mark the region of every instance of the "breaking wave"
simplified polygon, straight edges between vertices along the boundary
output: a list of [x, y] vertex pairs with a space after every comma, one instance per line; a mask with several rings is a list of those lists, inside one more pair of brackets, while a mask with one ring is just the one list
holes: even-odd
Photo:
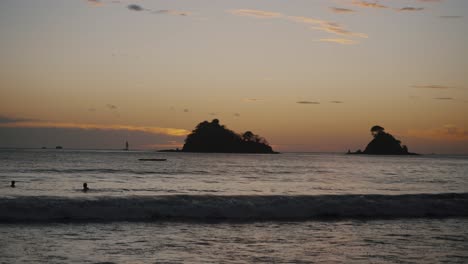
[[440, 194], [371, 195], [342, 195], [288, 196], [281, 195], [263, 196], [240, 196], [185, 195], [145, 196], [113, 197], [97, 197], [75, 198], [38, 196], [34, 197], [3, 197], [0, 201], [0, 222], [23, 221], [146, 221], [176, 219], [185, 220], [265, 220], [269, 221], [282, 220], [303, 220], [327, 218], [368, 218], [372, 219], [389, 218], [453, 217], [468, 217], [468, 193], [444, 193]]

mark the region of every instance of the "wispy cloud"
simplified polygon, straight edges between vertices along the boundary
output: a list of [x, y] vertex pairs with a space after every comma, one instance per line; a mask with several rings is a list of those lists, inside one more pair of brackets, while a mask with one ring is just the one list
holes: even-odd
[[263, 99], [253, 98], [246, 98], [242, 100], [244, 101], [242, 102], [257, 102], [264, 101]]
[[21, 122], [38, 121], [34, 119], [23, 118], [20, 118], [5, 116], [0, 115], [0, 124], [11, 123]]
[[345, 102], [341, 101], [330, 101], [330, 103], [337, 104], [341, 104]]
[[428, 3], [435, 3], [445, 1], [443, 0], [418, 0], [419, 2]]
[[299, 104], [320, 104], [320, 102], [314, 101], [299, 101], [295, 103]]
[[468, 130], [451, 124], [448, 124], [438, 128], [433, 128], [422, 130], [423, 129], [417, 130], [409, 130], [406, 135], [413, 137], [430, 139], [437, 140], [468, 140]]
[[333, 7], [329, 7], [330, 10], [335, 13], [353, 13], [357, 11], [351, 9], [345, 8]]
[[233, 115], [236, 117], [240, 117], [240, 113], [234, 113]]
[[439, 16], [439, 18], [446, 19], [457, 19], [462, 18], [465, 16], [457, 15], [441, 15], [443, 16]]
[[352, 37], [368, 38], [368, 35], [367, 35], [363, 33], [353, 32], [345, 29], [344, 27], [337, 23], [329, 21], [318, 19], [308, 17], [296, 16], [289, 16], [288, 19], [298, 23], [301, 23], [313, 25], [312, 29], [318, 30], [334, 34], [347, 36]]
[[353, 0], [352, 4], [356, 6], [362, 7], [365, 8], [375, 8], [380, 9], [389, 8], [386, 6], [381, 4], [377, 1], [373, 2], [364, 1], [360, 0]]
[[328, 42], [340, 44], [345, 45], [350, 45], [358, 43], [357, 41], [348, 39], [336, 38], [329, 38], [325, 39], [321, 39], [318, 41], [323, 42]]
[[134, 11], [142, 11], [146, 10], [146, 9], [139, 5], [135, 4], [131, 4], [127, 6], [128, 9]]
[[405, 7], [401, 8], [397, 8], [396, 11], [403, 12], [407, 11], [410, 12], [418, 11], [422, 11], [426, 8], [420, 7]]
[[141, 126], [119, 125], [112, 125], [90, 124], [75, 123], [63, 122], [51, 122], [29, 121], [21, 121], [17, 122], [0, 123], [0, 127], [21, 128], [52, 128], [71, 129], [94, 130], [107, 130], [111, 131], [118, 130], [122, 130], [140, 132], [155, 134], [167, 135], [174, 136], [183, 136], [188, 135], [190, 131], [183, 129], [172, 128], [168, 128], [149, 126]]
[[[311, 17], [295, 16], [287, 16], [277, 12], [273, 12], [261, 10], [245, 9], [229, 10], [228, 12], [234, 15], [241, 16], [245, 16], [257, 18], [270, 19], [276, 19], [280, 18], [295, 22], [304, 24], [311, 25], [311, 29], [316, 30], [323, 31], [328, 33], [340, 35], [350, 37], [354, 37], [367, 38], [368, 36], [363, 33], [353, 32], [346, 29], [341, 25], [335, 22], [312, 18]], [[336, 43], [339, 41], [327, 41]], [[347, 41], [341, 41], [341, 45], [342, 44]]]
[[265, 11], [261, 10], [245, 9], [236, 9], [238, 10], [233, 10], [227, 11], [230, 13], [234, 15], [241, 16], [246, 16], [258, 18], [278, 18], [283, 17], [283, 14], [276, 12]]
[[107, 104], [106, 107], [107, 108], [110, 110], [116, 110], [118, 107], [115, 105], [111, 104]]
[[178, 16], [188, 16], [192, 13], [191, 12], [185, 11], [169, 10], [158, 10], [153, 12], [153, 13], [158, 14], [164, 14]]
[[450, 97], [436, 97], [432, 99], [439, 100], [454, 100], [454, 98]]
[[99, 6], [103, 6], [105, 4], [100, 0], [86, 0], [86, 2], [92, 6], [99, 7]]
[[443, 90], [453, 88], [453, 87], [442, 85], [431, 84], [427, 85], [412, 85], [411, 87], [415, 88], [432, 89], [441, 89]]

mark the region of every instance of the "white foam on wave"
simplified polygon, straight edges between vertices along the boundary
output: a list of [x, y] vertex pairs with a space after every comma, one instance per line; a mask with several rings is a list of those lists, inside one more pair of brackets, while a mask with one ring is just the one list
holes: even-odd
[[36, 196], [32, 197], [5, 197], [0, 200], [0, 221], [58, 221], [62, 220], [79, 221], [145, 221], [171, 219], [192, 220], [226, 219], [230, 220], [301, 220], [327, 218], [400, 218], [423, 217], [468, 217], [468, 193], [446, 193], [442, 194], [371, 195], [343, 195], [287, 196], [280, 195], [266, 196], [229, 196], [195, 195], [140, 196], [118, 197], [100, 197], [78, 198]]

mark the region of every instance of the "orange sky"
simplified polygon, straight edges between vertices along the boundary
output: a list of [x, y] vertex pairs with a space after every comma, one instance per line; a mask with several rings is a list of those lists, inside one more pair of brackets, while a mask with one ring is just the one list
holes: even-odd
[[[217, 118], [228, 127], [238, 132], [250, 130], [263, 136], [279, 151], [345, 151], [364, 147], [370, 139], [369, 127], [379, 124], [404, 142], [411, 151], [427, 153], [468, 153], [468, 51], [468, 37], [466, 33], [468, 2], [463, 0], [439, 1], [406, 0], [390, 1], [325, 0], [288, 2], [280, 0], [266, 1], [145, 1], [58, 1], [9, 0], [0, 2], [0, 33], [2, 37], [0, 68], [0, 147], [40, 147], [47, 144], [69, 146], [75, 148], [119, 148], [128, 138], [135, 148], [157, 148], [182, 145], [185, 134], [202, 121]], [[112, 134], [106, 141], [97, 138]], [[40, 138], [42, 142], [33, 141], [34, 137]]]

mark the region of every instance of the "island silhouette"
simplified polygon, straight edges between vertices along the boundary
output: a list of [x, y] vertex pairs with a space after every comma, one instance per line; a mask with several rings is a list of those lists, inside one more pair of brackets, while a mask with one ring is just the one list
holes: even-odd
[[[249, 131], [242, 134], [239, 134], [227, 128], [223, 125], [221, 125], [219, 119], [214, 119], [210, 122], [206, 121], [199, 123], [196, 127], [187, 137], [181, 152], [221, 153], [259, 153], [272, 154], [276, 153], [269, 144], [266, 139]], [[162, 150], [165, 151], [180, 151], [178, 150]]]
[[383, 127], [376, 125], [371, 128], [371, 133], [374, 138], [369, 142], [364, 151], [359, 150], [355, 152], [352, 152], [348, 150], [348, 154], [357, 154], [380, 155], [417, 155], [419, 154], [409, 152], [406, 145], [401, 145], [401, 141], [394, 138], [391, 134], [387, 133]]

